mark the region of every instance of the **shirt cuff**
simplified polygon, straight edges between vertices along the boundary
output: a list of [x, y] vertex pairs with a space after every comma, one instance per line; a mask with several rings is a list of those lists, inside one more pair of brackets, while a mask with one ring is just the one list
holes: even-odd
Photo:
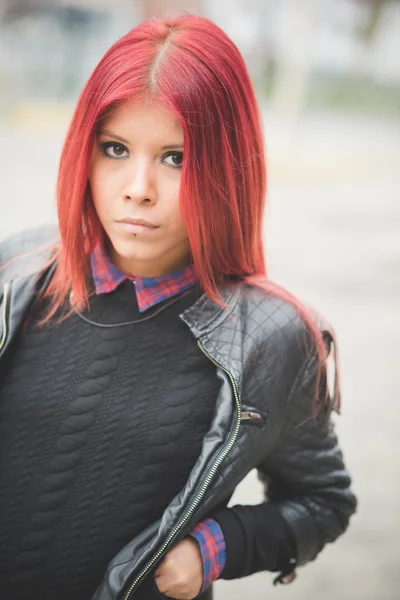
[[203, 583], [200, 593], [204, 592], [214, 581], [218, 579], [225, 565], [226, 559], [226, 548], [224, 536], [221, 528], [218, 522], [211, 518], [207, 518], [199, 522], [195, 527], [190, 534], [199, 544], [203, 562]]

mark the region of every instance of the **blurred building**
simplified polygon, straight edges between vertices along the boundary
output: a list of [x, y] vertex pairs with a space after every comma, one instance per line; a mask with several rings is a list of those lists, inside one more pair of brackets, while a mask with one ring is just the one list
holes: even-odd
[[111, 3], [106, 0], [2, 0], [0, 7], [0, 113], [27, 100], [74, 101], [88, 76], [108, 47], [118, 38], [141, 21], [155, 15], [185, 11], [210, 17], [231, 36], [243, 54], [261, 95], [270, 96], [275, 104], [283, 107], [285, 101], [300, 107], [318, 77], [318, 85], [314, 87], [314, 95], [323, 97], [323, 102], [332, 100], [332, 89], [343, 81], [347, 90], [340, 90], [343, 98], [355, 82], [400, 91], [400, 2], [393, 0], [230, 0], [229, 4], [212, 0], [115, 0]]

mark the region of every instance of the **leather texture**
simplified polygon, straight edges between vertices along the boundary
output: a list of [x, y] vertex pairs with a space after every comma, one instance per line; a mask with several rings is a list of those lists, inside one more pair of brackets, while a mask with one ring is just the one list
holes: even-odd
[[[302, 565], [314, 559], [326, 543], [333, 541], [344, 532], [356, 507], [356, 499], [350, 488], [351, 481], [345, 467], [330, 415], [337, 398], [332, 397], [322, 405], [317, 417], [312, 417], [315, 408], [317, 361], [314, 345], [305, 323], [292, 305], [273, 294], [245, 284], [230, 284], [220, 290], [227, 307], [221, 307], [204, 295], [180, 316], [199, 343], [199, 348], [218, 366], [217, 375], [221, 384], [210, 429], [203, 439], [202, 450], [184, 487], [166, 508], [160, 520], [150, 526], [123, 548], [111, 562], [92, 600], [135, 599], [135, 593], [128, 594], [129, 587], [152, 573], [170, 547], [187, 535], [198, 521], [210, 514], [231, 495], [238, 483], [255, 467], [265, 485], [265, 500], [275, 504], [294, 532], [297, 549], [297, 564]], [[12, 281], [6, 313], [7, 333], [2, 352], [6, 352], [15, 331], [36, 293], [36, 278], [31, 275]], [[316, 315], [316, 322], [323, 334], [328, 351], [333, 346], [334, 335], [330, 326]], [[256, 422], [241, 419], [242, 404], [266, 416]], [[11, 241], [0, 252], [9, 255], [18, 253], [18, 245]], [[256, 570], [250, 563], [242, 575], [250, 574]], [[262, 547], [267, 541], [254, 538], [254, 545]], [[9, 281], [10, 277], [4, 271], [3, 280]]]

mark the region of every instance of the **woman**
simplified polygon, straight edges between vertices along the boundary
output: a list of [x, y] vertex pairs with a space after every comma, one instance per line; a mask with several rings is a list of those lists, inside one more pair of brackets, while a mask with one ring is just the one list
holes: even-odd
[[[82, 92], [62, 152], [58, 183], [58, 233], [46, 228], [17, 236], [2, 244], [1, 416], [0, 485], [0, 586], [7, 599], [100, 600], [142, 598], [212, 599], [212, 582], [218, 578], [235, 579], [263, 570], [279, 572], [274, 583], [293, 581], [296, 567], [313, 560], [324, 546], [344, 532], [356, 505], [329, 415], [340, 406], [338, 380], [331, 395], [327, 390], [326, 358], [336, 348], [330, 325], [266, 277], [262, 237], [265, 184], [265, 168], [259, 112], [244, 61], [230, 39], [207, 19], [186, 15], [146, 22], [116, 42], [99, 63]], [[258, 505], [226, 507], [236, 486], [255, 467], [265, 485], [265, 502]]]

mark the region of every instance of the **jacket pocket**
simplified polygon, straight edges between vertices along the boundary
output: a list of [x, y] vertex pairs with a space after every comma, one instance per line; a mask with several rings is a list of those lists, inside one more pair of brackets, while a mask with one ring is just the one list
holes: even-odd
[[265, 424], [267, 417], [267, 413], [257, 408], [250, 406], [246, 405], [242, 405], [241, 423], [244, 423], [258, 426], [262, 426]]

